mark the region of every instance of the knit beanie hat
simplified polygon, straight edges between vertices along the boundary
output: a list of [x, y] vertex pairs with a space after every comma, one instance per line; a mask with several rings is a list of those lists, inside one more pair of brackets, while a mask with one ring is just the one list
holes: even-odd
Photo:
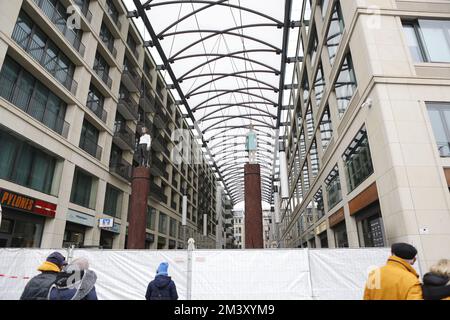
[[409, 244], [405, 243], [396, 243], [392, 245], [391, 250], [394, 255], [400, 258], [407, 260], [411, 260], [415, 258], [417, 254], [417, 249], [413, 246]]

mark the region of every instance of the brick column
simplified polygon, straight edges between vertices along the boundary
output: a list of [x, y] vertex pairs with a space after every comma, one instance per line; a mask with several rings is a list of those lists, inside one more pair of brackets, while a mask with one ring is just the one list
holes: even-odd
[[127, 245], [127, 249], [144, 249], [145, 247], [147, 210], [147, 201], [149, 192], [150, 170], [144, 167], [133, 168], [132, 186], [132, 191], [130, 199], [129, 214], [128, 236]]
[[244, 168], [245, 176], [245, 249], [258, 248], [264, 248], [263, 233], [261, 188], [260, 165], [256, 164], [245, 164]]

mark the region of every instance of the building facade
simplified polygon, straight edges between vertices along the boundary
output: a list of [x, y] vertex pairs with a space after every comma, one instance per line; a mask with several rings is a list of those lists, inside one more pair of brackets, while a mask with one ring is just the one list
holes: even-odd
[[233, 244], [234, 248], [239, 249], [245, 249], [245, 215], [244, 210], [235, 210], [233, 213], [233, 232], [234, 240]]
[[263, 210], [262, 215], [263, 213], [263, 228], [264, 244], [264, 248], [272, 248], [277, 246], [275, 238], [274, 227], [273, 214], [271, 210]]
[[446, 116], [450, 109], [450, 5], [445, 1], [305, 0], [301, 16], [294, 19], [303, 21], [299, 36], [298, 56], [304, 56], [302, 63], [297, 63], [293, 83], [298, 85], [291, 93], [291, 101], [284, 118], [289, 124], [282, 133], [286, 138], [290, 192], [289, 198], [282, 201], [282, 220], [279, 227], [281, 245], [285, 247], [370, 247], [387, 246], [396, 242], [409, 242], [417, 247], [423, 269], [442, 258], [450, 256], [449, 133], [450, 123]]
[[[0, 187], [3, 218], [0, 229], [0, 247], [29, 247], [58, 248], [71, 245], [88, 247], [125, 248], [132, 167], [138, 164], [136, 150], [142, 127], [147, 127], [152, 137], [150, 168], [151, 172], [150, 193], [148, 204], [146, 247], [150, 249], [168, 249], [183, 248], [188, 237], [196, 238], [198, 247], [215, 247], [215, 174], [206, 160], [202, 159], [200, 164], [177, 163], [172, 160], [173, 132], [178, 129], [190, 130], [193, 145], [195, 140], [190, 126], [177, 105], [133, 21], [127, 18], [127, 11], [121, 0], [18, 0], [0, 2], [0, 134], [4, 144], [0, 150]], [[182, 185], [186, 186], [188, 200], [187, 227], [181, 226]], [[100, 218], [108, 218], [108, 224], [99, 225]]]

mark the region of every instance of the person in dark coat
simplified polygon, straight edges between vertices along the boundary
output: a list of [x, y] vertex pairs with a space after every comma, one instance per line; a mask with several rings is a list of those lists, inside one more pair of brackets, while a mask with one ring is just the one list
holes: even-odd
[[146, 300], [177, 300], [178, 296], [175, 283], [168, 274], [168, 270], [169, 264], [166, 262], [162, 262], [157, 269], [157, 273], [154, 280], [149, 283], [145, 297], [146, 297]]
[[40, 265], [38, 269], [41, 273], [30, 280], [27, 284], [19, 300], [47, 300], [48, 294], [51, 287], [55, 282], [58, 274], [59, 274], [65, 263], [65, 257], [58, 252], [54, 252], [48, 256], [45, 262]]
[[56, 280], [49, 292], [49, 300], [98, 300], [95, 288], [95, 285], [97, 277], [94, 271], [90, 270], [88, 260], [84, 258], [77, 258], [58, 275]]
[[423, 292], [423, 296], [424, 300], [450, 300], [450, 260], [446, 259], [442, 259], [435, 265], [430, 268], [430, 272], [424, 275], [422, 288]]

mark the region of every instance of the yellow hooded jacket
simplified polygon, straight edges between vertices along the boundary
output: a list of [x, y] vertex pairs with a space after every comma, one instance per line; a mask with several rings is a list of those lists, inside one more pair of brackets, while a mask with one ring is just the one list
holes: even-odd
[[386, 265], [371, 272], [366, 285], [364, 295], [364, 300], [422, 300], [422, 290], [418, 275], [414, 268], [407, 262], [400, 258], [392, 255], [388, 260]]

